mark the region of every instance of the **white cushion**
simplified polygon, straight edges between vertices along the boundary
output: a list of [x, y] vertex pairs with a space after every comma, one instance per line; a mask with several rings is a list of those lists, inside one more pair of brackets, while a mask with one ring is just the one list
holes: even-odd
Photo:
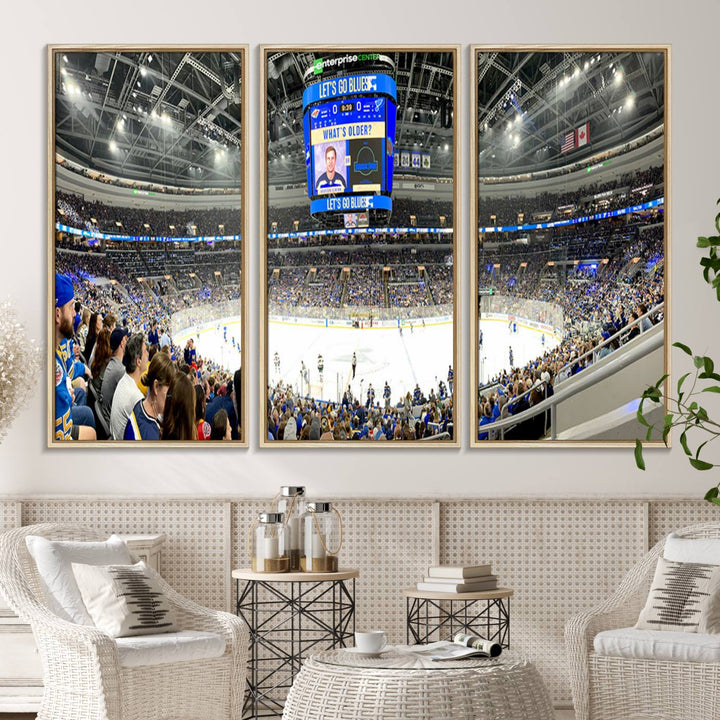
[[599, 632], [594, 639], [594, 650], [599, 655], [617, 657], [666, 661], [670, 660], [682, 662], [720, 662], [720, 634], [684, 633], [686, 632], [641, 630], [630, 627]]
[[120, 665], [124, 667], [133, 667], [190, 661], [197, 661], [220, 657], [225, 651], [225, 640], [222, 636], [212, 633], [196, 631], [182, 631], [180, 632], [117, 638], [116, 642], [118, 649]]
[[143, 561], [131, 565], [115, 565], [101, 566], [72, 563], [72, 567], [84, 604], [96, 627], [114, 638], [141, 635], [149, 635], [177, 631], [175, 612], [162, 591], [161, 586]]
[[666, 539], [663, 554], [665, 559], [677, 562], [720, 565], [720, 538], [683, 538], [671, 532]]
[[62, 619], [84, 625], [94, 625], [85, 607], [71, 567], [72, 562], [93, 565], [132, 564], [133, 560], [124, 540], [113, 534], [106, 542], [51, 541], [39, 536], [26, 536], [26, 545], [37, 566], [41, 584], [45, 592], [49, 608]]

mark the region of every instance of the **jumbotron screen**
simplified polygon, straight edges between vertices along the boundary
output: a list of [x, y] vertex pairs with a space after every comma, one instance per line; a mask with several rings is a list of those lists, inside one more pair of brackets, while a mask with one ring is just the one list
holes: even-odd
[[310, 212], [314, 215], [361, 212], [377, 210], [389, 213], [393, 207], [391, 201], [396, 114], [396, 83], [388, 74], [347, 75], [323, 80], [307, 87], [303, 94], [303, 119], [308, 190], [311, 203]]

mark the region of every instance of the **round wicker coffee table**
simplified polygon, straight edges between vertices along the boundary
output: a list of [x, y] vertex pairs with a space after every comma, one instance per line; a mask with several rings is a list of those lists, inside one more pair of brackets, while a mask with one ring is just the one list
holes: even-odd
[[312, 656], [306, 660], [289, 693], [282, 718], [286, 720], [553, 720], [554, 714], [551, 701], [538, 671], [530, 661], [508, 653], [495, 660], [475, 658], [452, 661], [431, 661], [415, 657], [401, 648], [391, 648], [378, 657], [363, 657], [343, 649], [324, 651]]

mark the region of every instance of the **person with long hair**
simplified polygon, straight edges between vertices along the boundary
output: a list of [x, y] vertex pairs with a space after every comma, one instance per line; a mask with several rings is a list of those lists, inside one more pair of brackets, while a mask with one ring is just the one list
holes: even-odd
[[143, 400], [139, 400], [134, 407], [127, 422], [123, 440], [160, 440], [160, 423], [163, 417], [168, 390], [175, 373], [175, 369], [171, 360], [164, 354], [157, 353], [142, 378], [142, 383], [148, 387], [147, 395]]
[[209, 440], [211, 435], [211, 426], [205, 419], [205, 411], [206, 405], [205, 392], [201, 385], [195, 385], [194, 388], [196, 398], [195, 413], [195, 421], [197, 425], [197, 440]]
[[91, 362], [90, 357], [96, 342], [97, 337], [102, 327], [102, 316], [96, 312], [91, 314], [85, 345], [82, 352], [83, 356], [88, 363]]
[[[176, 371], [167, 394], [161, 427], [161, 440], [178, 440], [193, 441], [197, 436], [197, 431], [195, 423], [195, 393], [193, 384], [186, 374]], [[158, 353], [158, 356], [165, 355], [165, 353]]]
[[90, 385], [95, 398], [99, 400], [102, 396], [101, 392], [104, 375], [109, 361], [113, 354], [110, 343], [110, 333], [107, 328], [103, 328], [98, 335], [95, 345], [95, 351], [91, 367], [92, 377]]

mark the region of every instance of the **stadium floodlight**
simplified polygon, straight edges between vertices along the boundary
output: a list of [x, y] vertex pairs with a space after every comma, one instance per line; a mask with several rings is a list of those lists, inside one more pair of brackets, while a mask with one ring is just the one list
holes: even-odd
[[64, 66], [62, 69], [61, 67], [61, 73], [63, 76], [67, 76], [67, 70]]
[[623, 80], [624, 75], [622, 71], [620, 71], [615, 74], [615, 84], [620, 84]]
[[444, 146], [444, 150], [447, 151], [449, 150], [449, 145], [447, 142]]
[[152, 54], [149, 54], [147, 60], [148, 63], [151, 63], [152, 61]]
[[586, 70], [588, 69], [590, 64], [589, 61], [586, 60], [584, 64], [584, 70]]
[[147, 71], [145, 67], [141, 67], [140, 69], [140, 73], [142, 77], [145, 77], [147, 73]]
[[635, 102], [635, 99], [633, 95], [629, 95], [626, 99], [625, 106], [629, 108], [633, 107]]
[[573, 77], [575, 77], [579, 76], [580, 72], [580, 71], [579, 67], [575, 67], [575, 69], [573, 73]]
[[115, 140], [111, 140], [109, 144], [109, 148], [112, 152], [116, 152], [118, 148], [117, 144]]
[[63, 61], [66, 63], [70, 62], [68, 60], [68, 59], [67, 55], [63, 55]]

